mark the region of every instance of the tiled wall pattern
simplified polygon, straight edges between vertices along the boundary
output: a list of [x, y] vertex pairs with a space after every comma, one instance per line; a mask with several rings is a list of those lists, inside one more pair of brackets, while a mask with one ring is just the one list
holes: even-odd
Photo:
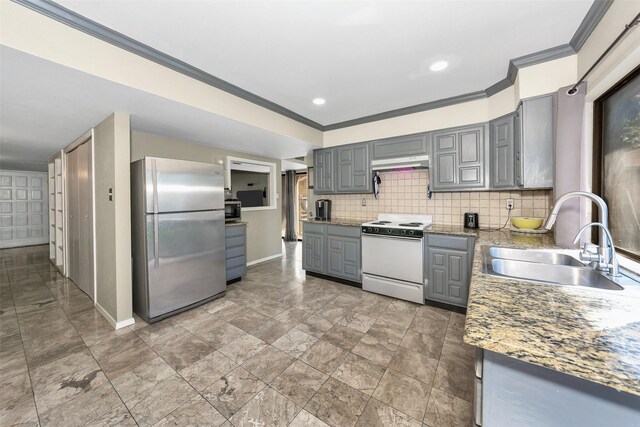
[[[375, 218], [381, 212], [423, 214], [432, 215], [434, 223], [446, 225], [462, 225], [464, 212], [478, 212], [480, 227], [500, 227], [507, 221], [506, 198], [514, 198], [515, 209], [511, 212], [511, 216], [530, 216], [546, 218], [552, 206], [552, 194], [550, 190], [540, 191], [510, 191], [434, 193], [431, 199], [427, 199], [428, 174], [426, 170], [401, 172], [397, 171], [380, 173], [382, 182], [378, 201], [370, 194], [358, 194], [323, 196], [315, 196], [319, 198], [327, 198], [332, 200], [332, 217], [337, 218], [360, 219], [365, 220]], [[366, 199], [366, 206], [362, 206], [362, 199]]]

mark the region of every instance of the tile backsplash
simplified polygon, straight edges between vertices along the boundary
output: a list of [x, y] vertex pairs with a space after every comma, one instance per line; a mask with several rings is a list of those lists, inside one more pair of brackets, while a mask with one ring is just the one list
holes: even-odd
[[[355, 194], [320, 196], [315, 197], [332, 199], [332, 217], [337, 218], [365, 220], [376, 218], [380, 212], [423, 214], [432, 215], [435, 224], [450, 225], [462, 225], [464, 212], [478, 212], [480, 227], [499, 227], [505, 224], [508, 218], [508, 212], [506, 208], [506, 198], [514, 198], [514, 209], [511, 213], [512, 216], [530, 216], [547, 218], [552, 205], [552, 190], [458, 192], [444, 193], [433, 193], [431, 199], [427, 198], [428, 173], [424, 170], [416, 171], [400, 171], [382, 172], [379, 198], [376, 200], [372, 194]], [[362, 206], [363, 198], [366, 202], [366, 206]]]

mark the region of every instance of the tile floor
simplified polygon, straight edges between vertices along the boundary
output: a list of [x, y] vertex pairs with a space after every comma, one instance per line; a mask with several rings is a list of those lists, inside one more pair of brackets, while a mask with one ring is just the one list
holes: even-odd
[[471, 426], [473, 349], [462, 342], [464, 315], [395, 300], [333, 282], [305, 276], [301, 268], [300, 244], [287, 244], [284, 258], [252, 267], [245, 279], [229, 287], [226, 297], [150, 326], [137, 318], [135, 325], [114, 332], [87, 296], [49, 265], [47, 246], [0, 251], [0, 425], [91, 426], [110, 425], [305, 426]]

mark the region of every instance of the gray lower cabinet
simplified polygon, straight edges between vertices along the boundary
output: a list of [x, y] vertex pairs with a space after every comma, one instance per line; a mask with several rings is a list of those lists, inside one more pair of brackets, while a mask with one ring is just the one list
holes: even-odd
[[361, 283], [361, 234], [360, 227], [340, 226], [327, 224], [303, 223], [303, 258], [302, 262], [304, 270], [351, 281]]
[[487, 129], [487, 124], [481, 124], [433, 132], [431, 135], [433, 155], [431, 166], [430, 176], [431, 190], [436, 191], [459, 191], [469, 189], [479, 189], [486, 188], [485, 167], [485, 137]]
[[320, 224], [311, 224], [303, 223], [303, 269], [309, 271], [324, 274], [326, 273], [325, 254], [325, 236], [324, 225]]
[[340, 193], [368, 193], [372, 191], [372, 184], [371, 165], [369, 151], [369, 143], [360, 143], [358, 144], [351, 144], [335, 148], [337, 169], [337, 185], [336, 190]]
[[515, 173], [515, 146], [514, 127], [516, 118], [516, 114], [510, 114], [491, 121], [489, 125], [490, 129], [490, 166], [491, 188], [515, 188], [516, 184]]
[[420, 134], [418, 135], [414, 135], [390, 138], [382, 140], [374, 141], [371, 143], [372, 153], [372, 160], [376, 160], [392, 158], [404, 157], [428, 154], [428, 149], [427, 134]]
[[245, 275], [247, 270], [246, 263], [246, 224], [230, 226], [225, 227], [225, 242], [226, 264], [226, 280], [229, 281], [241, 278]]
[[[480, 353], [482, 362], [481, 368], [476, 370], [474, 393], [474, 423], [483, 427], [526, 426], [596, 427], [605, 426], [640, 426], [640, 397], [550, 369], [485, 350]], [[476, 368], [480, 364], [477, 355]]]
[[335, 182], [334, 157], [334, 153], [335, 149], [331, 148], [319, 149], [313, 151], [314, 165], [314, 192], [317, 194], [326, 194], [335, 192]]
[[426, 274], [427, 280], [426, 299], [457, 306], [466, 307], [468, 296], [475, 239], [471, 237], [428, 234], [426, 240]]

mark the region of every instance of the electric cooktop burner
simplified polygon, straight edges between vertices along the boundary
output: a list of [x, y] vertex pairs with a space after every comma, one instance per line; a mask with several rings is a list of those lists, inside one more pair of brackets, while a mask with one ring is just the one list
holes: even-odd
[[382, 225], [391, 223], [391, 221], [376, 221], [378, 222], [374, 222], [371, 224], [376, 225]]
[[424, 225], [423, 223], [419, 222], [411, 222], [409, 223], [403, 223], [399, 224], [399, 226], [414, 227], [419, 227]]

